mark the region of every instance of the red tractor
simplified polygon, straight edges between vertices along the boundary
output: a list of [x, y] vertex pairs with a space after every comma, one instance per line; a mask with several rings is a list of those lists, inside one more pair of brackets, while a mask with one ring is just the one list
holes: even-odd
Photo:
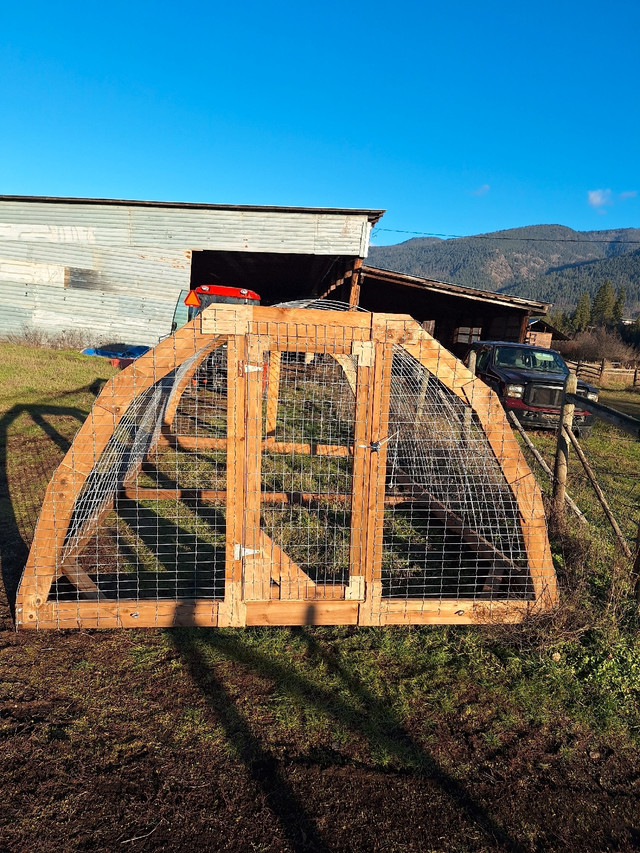
[[174, 314], [172, 326], [172, 331], [176, 330], [199, 314], [205, 308], [214, 303], [260, 305], [260, 297], [256, 292], [243, 288], [215, 285], [211, 285], [200, 285], [194, 289], [181, 292]]
[[[260, 305], [260, 297], [256, 292], [243, 288], [231, 287], [216, 285], [201, 285], [182, 294], [175, 309], [172, 332], [195, 317], [211, 304], [222, 303], [231, 304]], [[212, 352], [198, 369], [192, 381], [192, 385], [212, 391], [222, 391], [226, 386], [226, 344]], [[188, 310], [184, 312], [184, 305]], [[186, 293], [185, 298], [181, 297]]]

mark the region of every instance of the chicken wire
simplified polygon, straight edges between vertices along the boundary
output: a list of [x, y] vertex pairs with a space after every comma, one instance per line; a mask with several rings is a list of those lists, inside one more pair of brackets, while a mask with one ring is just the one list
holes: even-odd
[[[326, 622], [349, 621], [371, 622], [401, 602], [429, 613], [434, 602], [528, 601], [535, 596], [516, 485], [509, 483], [476, 413], [439, 375], [437, 359], [429, 368], [400, 344], [378, 346], [374, 361], [362, 361], [348, 313], [342, 325], [319, 318], [316, 325], [276, 325], [263, 340], [260, 325], [213, 337], [182, 330], [175, 335], [174, 364], [166, 370], [167, 344], [131, 367], [98, 400], [82, 443], [76, 440], [63, 464], [81, 484], [69, 510], [68, 492], [53, 489], [46, 524], [57, 544], [51, 555], [51, 537], [35, 537], [24, 595], [40, 588], [38, 573], [52, 575], [46, 602], [55, 624], [125, 624], [125, 618], [146, 614], [140, 624], [168, 624], [164, 615], [185, 602], [212, 603], [206, 611], [211, 624], [244, 624], [243, 608], [256, 607], [254, 620], [269, 622], [278, 605], [290, 607], [277, 620], [317, 621], [314, 603], [327, 603]], [[278, 306], [294, 313], [299, 309], [345, 310], [349, 306], [307, 302]], [[95, 616], [84, 618], [88, 600], [95, 602]], [[122, 396], [130, 398], [121, 414], [117, 404]], [[294, 602], [310, 603], [293, 614]], [[76, 614], [62, 603], [78, 602]], [[142, 382], [149, 370], [157, 380]]]

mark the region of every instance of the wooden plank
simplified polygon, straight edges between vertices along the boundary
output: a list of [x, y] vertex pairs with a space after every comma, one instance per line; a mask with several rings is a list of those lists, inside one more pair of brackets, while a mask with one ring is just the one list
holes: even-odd
[[19, 627], [34, 629], [101, 629], [191, 626], [198, 627], [215, 627], [218, 623], [219, 602], [208, 599], [184, 600], [177, 602], [173, 600], [132, 600], [108, 601], [103, 598], [99, 601], [69, 601], [49, 602], [40, 608], [37, 619], [30, 620]]
[[[276, 441], [270, 437], [262, 441], [262, 451], [281, 454], [298, 454], [314, 456], [346, 457], [353, 453], [353, 448], [337, 445], [333, 445], [286, 442]], [[159, 436], [157, 444], [159, 448], [170, 447], [187, 451], [224, 450], [227, 444], [226, 439], [201, 436], [188, 436], [163, 433]]]
[[162, 501], [171, 500], [188, 502], [189, 501], [197, 501], [216, 502], [221, 501], [226, 502], [227, 494], [227, 490], [187, 489], [176, 489], [131, 486], [121, 490], [118, 497], [134, 500], [155, 500]]
[[216, 304], [212, 304], [204, 309], [199, 315], [197, 319], [199, 321], [201, 333], [205, 335], [225, 335], [244, 336], [248, 334], [251, 328], [255, 308], [250, 305]]
[[354, 395], [356, 394], [356, 368], [351, 357], [343, 354], [330, 353], [330, 354], [343, 370], [345, 377], [350, 388]]
[[521, 601], [503, 602], [478, 602], [455, 599], [432, 600], [411, 599], [407, 600], [384, 600], [379, 619], [380, 624], [394, 625], [425, 624], [441, 625], [448, 624], [468, 625], [489, 624], [506, 624], [520, 622], [527, 616], [540, 610], [534, 602]]
[[387, 341], [384, 326], [375, 330], [380, 339], [376, 343], [375, 363], [372, 375], [372, 392], [370, 396], [370, 444], [367, 477], [365, 520], [366, 537], [365, 576], [366, 590], [366, 601], [360, 611], [360, 624], [377, 624], [377, 616], [380, 607], [383, 533], [384, 521], [384, 503], [389, 427], [389, 417], [393, 352], [393, 344]]
[[[262, 407], [263, 371], [266, 352], [264, 341], [260, 338], [249, 336], [247, 340], [247, 346], [245, 367], [259, 368], [245, 372], [246, 414], [245, 492], [243, 536], [239, 543], [247, 551], [261, 552], [262, 543], [260, 515], [261, 501], [261, 471], [263, 436]], [[270, 576], [260, 561], [244, 558], [243, 563], [243, 597], [245, 601], [269, 599], [270, 595], [269, 584]]]
[[228, 341], [227, 358], [227, 379], [226, 500], [225, 563], [225, 598], [220, 610], [220, 624], [232, 626], [241, 626], [245, 624], [245, 613], [242, 595], [242, 560], [235, 546], [242, 542], [245, 477], [246, 437], [245, 409], [246, 401], [246, 382], [237, 378], [240, 374], [240, 365], [244, 363], [246, 355], [246, 338], [229, 337]]
[[276, 430], [280, 385], [281, 363], [282, 358], [281, 353], [276, 351], [269, 352], [269, 358], [267, 374], [267, 394], [266, 417], [265, 431], [267, 436], [273, 436]]
[[268, 439], [263, 442], [263, 451], [268, 452], [282, 454], [298, 454], [314, 456], [343, 457], [347, 457], [353, 453], [353, 448], [339, 445], [316, 444], [308, 443], [279, 442], [272, 439]]
[[366, 548], [367, 536], [366, 525], [368, 504], [367, 481], [369, 448], [371, 441], [371, 426], [370, 417], [372, 380], [375, 352], [371, 359], [358, 358], [355, 381], [354, 438], [353, 444], [352, 491], [349, 563], [350, 583], [356, 577], [364, 579], [366, 563]]
[[358, 623], [358, 602], [322, 600], [318, 601], [311, 600], [307, 601], [255, 601], [247, 602], [247, 626], [270, 625], [354, 625]]
[[368, 330], [370, 326], [370, 315], [359, 312], [346, 312], [330, 310], [320, 312], [316, 309], [302, 308], [287, 308], [271, 306], [243, 306], [215, 304], [205, 309], [200, 315], [200, 329], [202, 333], [211, 335], [224, 334], [240, 335], [249, 334], [269, 338], [271, 344], [286, 338], [292, 341], [302, 341], [308, 328], [312, 330], [312, 337], [329, 341], [352, 337], [351, 330]]
[[[278, 584], [280, 592], [280, 599], [285, 600], [311, 598], [315, 598], [316, 583], [278, 546], [273, 541], [264, 531], [260, 530], [259, 540], [260, 544], [259, 554], [245, 557], [245, 578], [247, 573], [256, 575], [260, 572], [261, 580], [260, 586], [263, 592], [266, 588], [266, 577]], [[249, 572], [246, 570], [249, 564]]]
[[228, 438], [204, 436], [190, 436], [171, 433], [163, 430], [159, 436], [157, 442], [156, 447], [160, 449], [170, 448], [185, 451], [226, 450], [228, 445]]
[[[176, 489], [145, 487], [134, 487], [121, 490], [118, 496], [133, 500], [172, 500], [183, 501], [226, 502], [227, 496], [227, 490], [187, 489]], [[261, 491], [261, 503], [301, 505], [314, 502], [335, 503], [349, 503], [352, 495], [341, 493], [268, 492]], [[403, 497], [392, 495], [387, 499], [392, 503], [399, 503], [407, 500]]]

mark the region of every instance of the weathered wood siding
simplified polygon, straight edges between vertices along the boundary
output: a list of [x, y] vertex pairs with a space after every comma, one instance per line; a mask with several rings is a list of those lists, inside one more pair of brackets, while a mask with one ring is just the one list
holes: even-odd
[[177, 207], [129, 203], [65, 202], [50, 200], [0, 200], [0, 335], [36, 328], [52, 334], [79, 329], [95, 339], [152, 344], [169, 332], [173, 309], [180, 290], [189, 287], [192, 250], [263, 252], [364, 257], [368, 249], [370, 222], [366, 212], [335, 212]]

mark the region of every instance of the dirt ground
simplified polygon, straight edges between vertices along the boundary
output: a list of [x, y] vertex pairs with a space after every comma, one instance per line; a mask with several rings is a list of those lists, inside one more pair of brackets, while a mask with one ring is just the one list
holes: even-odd
[[[208, 667], [189, 632], [14, 634], [5, 604], [3, 611], [5, 629], [0, 640], [0, 760], [1, 774], [0, 851], [150, 850], [275, 851], [456, 851], [640, 850], [640, 758], [636, 752], [578, 741], [569, 755], [543, 731], [520, 730], [498, 747], [488, 745], [476, 723], [465, 725], [465, 705], [432, 722], [426, 739], [419, 712], [403, 725], [389, 717], [385, 726], [373, 722], [359, 695], [353, 697], [363, 719], [350, 719], [354, 739], [348, 744], [333, 742], [331, 730], [307, 745], [254, 708], [268, 706], [269, 696], [287, 680], [287, 660], [280, 659], [267, 678], [240, 635], [226, 643], [226, 659]], [[354, 713], [340, 697], [309, 695], [309, 702], [327, 705], [339, 723]], [[387, 747], [396, 760], [382, 768], [375, 759], [376, 740]], [[480, 693], [466, 697], [469, 706], [483, 702]], [[288, 688], [304, 692], [305, 685], [289, 683]], [[214, 631], [203, 642], [218, 644]]]
[[[8, 443], [8, 456], [18, 454], [23, 464], [4, 467], [14, 473], [0, 483], [0, 531], [3, 585], [0, 605], [0, 853], [88, 851], [421, 851], [640, 851], [640, 755], [625, 740], [603, 739], [563, 718], [537, 727], [515, 717], [496, 739], [488, 723], [499, 710], [478, 683], [457, 691], [450, 705], [434, 700], [428, 689], [407, 697], [401, 713], [394, 698], [402, 695], [402, 676], [385, 662], [381, 633], [323, 629], [177, 630], [14, 633], [11, 605], [46, 483], [65, 447], [61, 433]], [[378, 667], [376, 691], [355, 666], [345, 670], [339, 647], [359, 637]], [[312, 677], [315, 672], [328, 675], [323, 683]]]

